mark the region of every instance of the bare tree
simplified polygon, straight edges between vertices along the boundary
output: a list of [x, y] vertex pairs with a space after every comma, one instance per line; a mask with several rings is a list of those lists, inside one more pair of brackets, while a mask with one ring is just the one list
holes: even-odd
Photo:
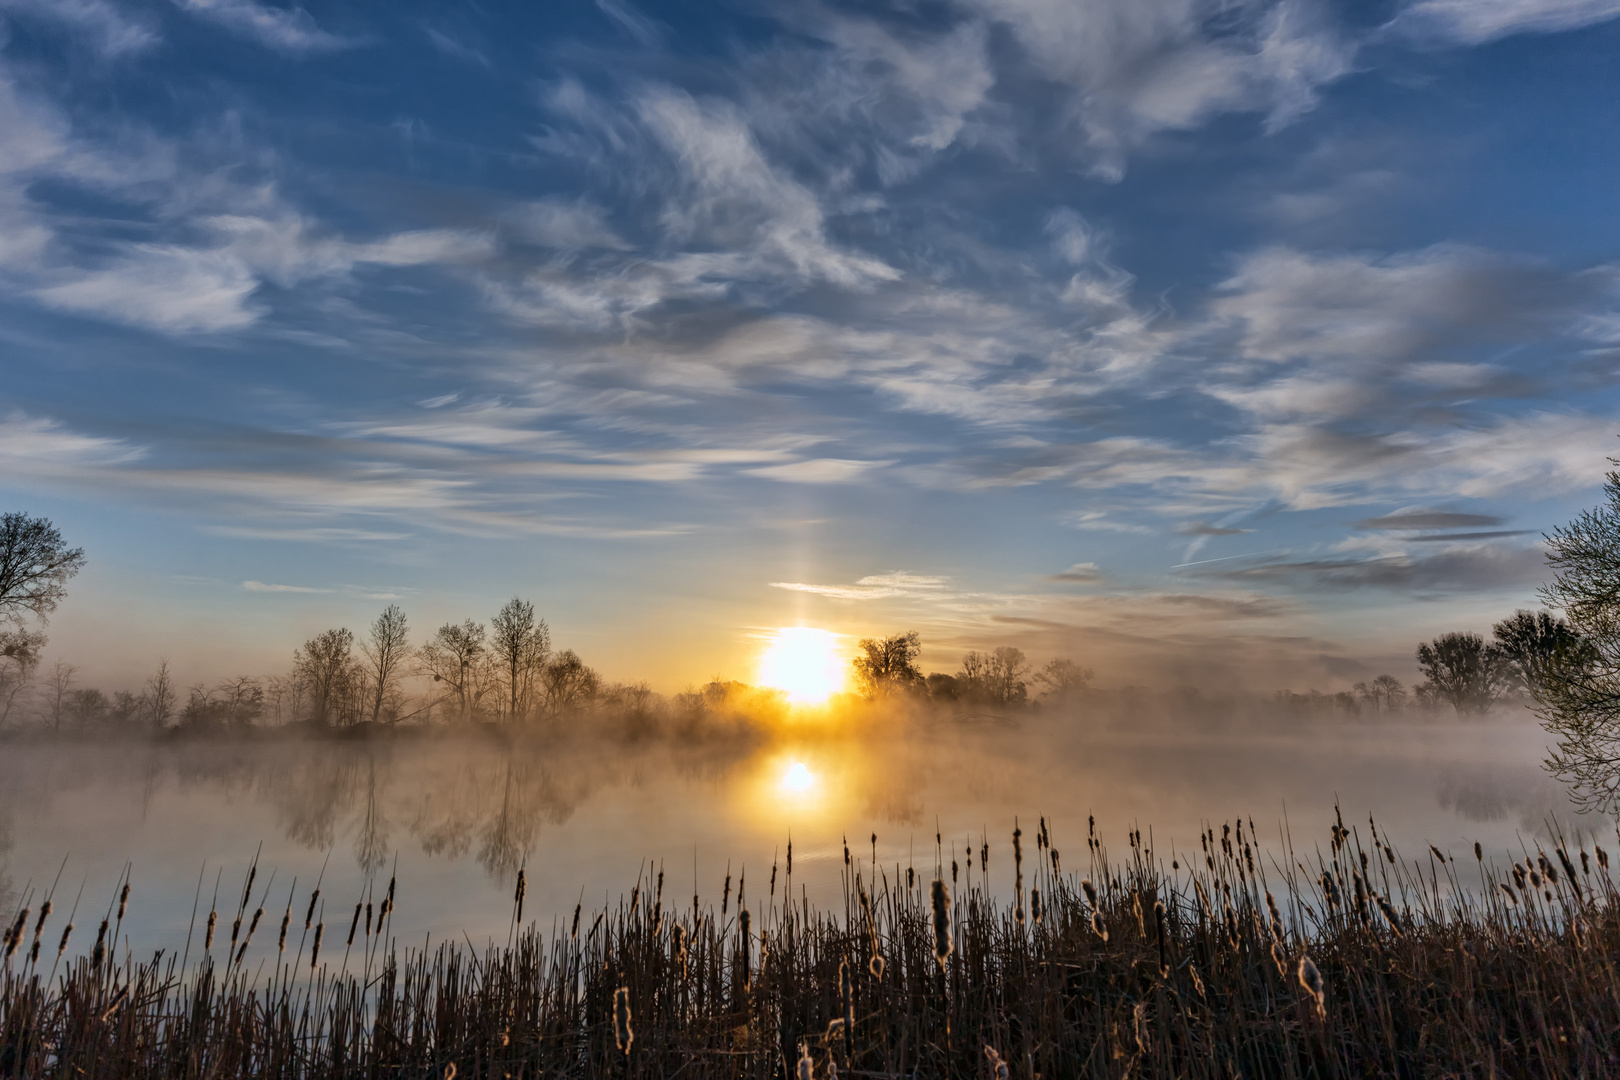
[[35, 518], [20, 512], [0, 514], [0, 620], [21, 626], [27, 614], [44, 621], [66, 595], [66, 584], [85, 564], [83, 548], [68, 548], [59, 531], [46, 518]]
[[320, 724], [345, 723], [354, 721], [361, 673], [352, 655], [353, 633], [346, 629], [330, 629], [311, 639], [294, 653], [294, 670], [308, 682], [311, 704], [311, 719]]
[[1023, 678], [1028, 672], [1028, 664], [1022, 651], [1016, 648], [1003, 646], [988, 654], [972, 651], [964, 655], [961, 670], [956, 677], [964, 696], [977, 698], [994, 705], [1005, 706], [1023, 704], [1027, 698], [1027, 684]]
[[1381, 674], [1374, 679], [1371, 684], [1385, 711], [1391, 713], [1400, 711], [1405, 705], [1407, 694], [1406, 688], [1399, 680], [1389, 674]]
[[1045, 696], [1055, 701], [1061, 701], [1086, 690], [1094, 673], [1069, 659], [1053, 659], [1032, 675], [1032, 680], [1046, 687]]
[[160, 661], [159, 668], [147, 681], [143, 697], [145, 702], [147, 723], [155, 730], [165, 729], [178, 704], [177, 692], [170, 672], [168, 658], [164, 657]]
[[559, 716], [576, 711], [592, 702], [600, 691], [601, 680], [596, 672], [584, 663], [573, 650], [569, 649], [562, 652], [545, 665], [541, 678], [545, 696], [545, 708], [550, 715]]
[[0, 729], [4, 728], [18, 699], [31, 684], [41, 659], [41, 651], [47, 640], [41, 632], [20, 629], [0, 630]]
[[490, 645], [503, 694], [506, 717], [510, 722], [517, 722], [526, 716], [533, 704], [535, 676], [541, 671], [551, 651], [549, 629], [543, 620], [536, 620], [532, 602], [513, 597], [492, 620]]
[[853, 660], [858, 688], [866, 698], [877, 698], [923, 685], [923, 676], [916, 663], [922, 648], [920, 636], [915, 630], [878, 639], [863, 639], [857, 644], [862, 653]]
[[62, 661], [56, 661], [47, 677], [46, 692], [46, 707], [53, 730], [61, 731], [62, 723], [69, 713], [70, 696], [75, 686], [77, 667]]
[[417, 672], [431, 677], [434, 682], [443, 685], [455, 701], [460, 720], [470, 719], [485, 691], [482, 687], [485, 678], [488, 659], [485, 626], [468, 619], [460, 624], [448, 623], [440, 627], [432, 638], [416, 652]]
[[406, 617], [397, 604], [389, 604], [371, 625], [369, 639], [359, 646], [367, 661], [370, 698], [370, 718], [374, 723], [380, 718], [384, 702], [396, 687], [404, 672], [411, 653]]

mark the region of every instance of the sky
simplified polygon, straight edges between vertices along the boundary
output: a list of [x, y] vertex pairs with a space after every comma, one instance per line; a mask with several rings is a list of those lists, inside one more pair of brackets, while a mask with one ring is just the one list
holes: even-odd
[[554, 633], [607, 675], [673, 691], [716, 675], [745, 679], [772, 628], [804, 625], [856, 637], [918, 629], [928, 670], [955, 670], [961, 651], [1005, 644], [1091, 666], [1104, 687], [1154, 680], [1218, 687], [1334, 687], [1387, 670], [1411, 679], [1415, 643], [1444, 629], [1479, 629], [1536, 598], [1544, 533], [1594, 501], [1615, 442], [1620, 343], [1619, 0], [971, 0], [876, 2], [273, 3], [268, 0], [0, 0], [0, 503], [53, 519], [90, 560], [50, 624], [53, 653], [113, 687], [169, 658], [184, 678], [283, 670], [295, 645], [330, 625], [360, 629], [389, 601], [404, 607], [416, 635], [528, 596]]

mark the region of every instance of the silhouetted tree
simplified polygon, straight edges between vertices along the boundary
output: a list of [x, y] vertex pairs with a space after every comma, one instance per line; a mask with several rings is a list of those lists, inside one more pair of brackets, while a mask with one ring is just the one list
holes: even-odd
[[1003, 646], [989, 653], [971, 651], [963, 656], [962, 667], [956, 677], [964, 695], [996, 706], [1009, 706], [1023, 704], [1027, 697], [1027, 684], [1022, 677], [1028, 673], [1028, 664], [1021, 650]]
[[1554, 529], [1547, 537], [1548, 563], [1557, 576], [1541, 593], [1544, 604], [1564, 612], [1575, 641], [1565, 640], [1549, 654], [1541, 653], [1540, 676], [1530, 684], [1538, 716], [1556, 741], [1549, 765], [1560, 778], [1572, 784], [1577, 798], [1590, 807], [1609, 811], [1620, 807], [1620, 472], [1612, 469], [1606, 475], [1603, 504], [1579, 514], [1569, 525]]
[[84, 549], [68, 547], [59, 532], [50, 521], [18, 512], [0, 514], [0, 620], [21, 627], [26, 616], [31, 615], [43, 621], [66, 595], [66, 583], [85, 565]]
[[867, 698], [877, 698], [917, 687], [924, 678], [916, 663], [922, 648], [919, 634], [915, 630], [879, 639], [861, 639], [857, 645], [861, 652], [853, 661], [858, 689]]
[[355, 719], [354, 710], [361, 674], [352, 656], [353, 633], [346, 629], [331, 629], [306, 642], [294, 655], [294, 670], [307, 681], [311, 705], [311, 719], [320, 724], [345, 723]]
[[936, 672], [928, 675], [926, 679], [926, 684], [930, 698], [937, 701], [954, 701], [960, 697], [961, 688], [956, 678], [948, 674]]
[[0, 630], [0, 730], [5, 727], [18, 700], [33, 680], [41, 659], [41, 651], [46, 641], [42, 633], [21, 628]]
[[584, 663], [573, 650], [569, 649], [552, 658], [544, 667], [541, 678], [547, 712], [555, 717], [578, 710], [593, 701], [600, 689], [600, 679], [596, 672]]
[[157, 731], [166, 727], [177, 706], [177, 692], [170, 674], [167, 658], [163, 658], [157, 671], [148, 679], [142, 696], [145, 707], [145, 713], [148, 724]]
[[468, 619], [461, 624], [447, 623], [439, 628], [432, 639], [422, 646], [416, 653], [417, 670], [445, 687], [456, 702], [458, 717], [463, 720], [469, 719], [485, 691], [482, 687], [487, 667], [486, 629], [483, 625]]
[[515, 723], [527, 715], [532, 705], [535, 678], [543, 668], [550, 651], [549, 629], [544, 621], [537, 619], [531, 602], [514, 597], [501, 610], [491, 622], [490, 648], [502, 687], [507, 719]]
[[1093, 676], [1093, 672], [1068, 659], [1053, 659], [1033, 674], [1033, 680], [1045, 687], [1045, 696], [1055, 701], [1061, 701], [1085, 690]]
[[1482, 636], [1472, 633], [1447, 633], [1419, 646], [1416, 655], [1421, 670], [1440, 698], [1451, 704], [1459, 715], [1483, 714], [1513, 685], [1514, 673], [1511, 660], [1495, 646], [1487, 644]]
[[1518, 610], [1509, 618], [1497, 623], [1492, 631], [1497, 648], [1514, 663], [1517, 682], [1534, 697], [1554, 667], [1564, 658], [1577, 658], [1583, 654], [1584, 642], [1566, 621], [1545, 610], [1537, 612]]
[[1373, 680], [1371, 684], [1375, 691], [1377, 699], [1386, 712], [1397, 712], [1405, 705], [1407, 694], [1406, 688], [1399, 680], [1389, 674], [1382, 674]]
[[77, 667], [62, 661], [56, 661], [47, 677], [45, 706], [47, 711], [47, 716], [54, 731], [60, 731], [64, 720], [68, 717], [70, 710], [70, 697], [76, 681]]
[[408, 628], [405, 615], [397, 604], [389, 604], [371, 625], [369, 639], [361, 644], [360, 648], [366, 659], [368, 682], [370, 719], [375, 722], [379, 719], [385, 702], [397, 687], [411, 652], [408, 640]]

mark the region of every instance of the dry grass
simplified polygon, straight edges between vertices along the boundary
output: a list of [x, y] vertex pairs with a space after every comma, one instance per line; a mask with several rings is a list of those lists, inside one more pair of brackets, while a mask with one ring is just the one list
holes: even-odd
[[[937, 853], [934, 875], [846, 860], [843, 911], [816, 911], [794, 897], [791, 873], [756, 912], [701, 910], [675, 911], [641, 890], [585, 927], [518, 931], [509, 947], [396, 953], [386, 948], [392, 884], [372, 931], [336, 955], [281, 957], [272, 975], [239, 964], [240, 950], [187, 967], [185, 956], [116, 961], [105, 954], [29, 960], [31, 938], [13, 947], [0, 988], [0, 1075], [98, 1077], [366, 1076], [863, 1077], [1145, 1077], [1620, 1076], [1620, 917], [1605, 855], [1551, 845], [1500, 873], [1468, 851], [1460, 862], [1433, 849], [1404, 862], [1376, 831], [1336, 827], [1325, 850], [1307, 859], [1286, 848], [1261, 852], [1248, 822], [1209, 831], [1192, 856], [1155, 853], [1138, 832], [1118, 860], [1092, 835], [1083, 875], [1065, 873], [1044, 825], [1037, 837], [1028, 918]], [[39, 936], [42, 922], [15, 919], [4, 928], [16, 940]], [[253, 904], [245, 888], [237, 918]]]

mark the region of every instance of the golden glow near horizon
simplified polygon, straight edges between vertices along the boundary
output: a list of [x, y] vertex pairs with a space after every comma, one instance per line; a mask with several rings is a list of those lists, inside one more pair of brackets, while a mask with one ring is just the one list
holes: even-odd
[[759, 661], [759, 681], [764, 685], [782, 690], [790, 702], [797, 705], [820, 705], [845, 687], [849, 662], [838, 647], [839, 635], [816, 628], [794, 627], [778, 629]]

